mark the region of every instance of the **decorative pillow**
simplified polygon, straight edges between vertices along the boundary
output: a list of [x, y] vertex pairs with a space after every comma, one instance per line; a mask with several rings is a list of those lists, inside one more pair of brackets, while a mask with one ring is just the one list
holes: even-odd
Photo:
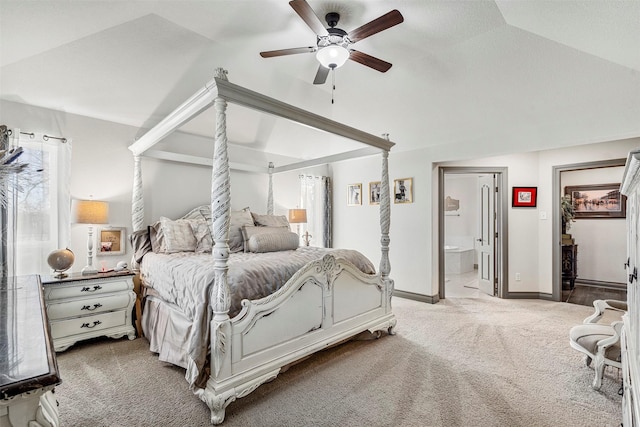
[[152, 251], [156, 253], [164, 253], [165, 251], [164, 238], [162, 233], [160, 220], [148, 226], [148, 230], [151, 247]]
[[129, 239], [134, 251], [134, 260], [138, 263], [140, 263], [144, 255], [148, 252], [152, 251], [151, 241], [149, 234], [149, 228], [140, 230], [134, 232], [130, 234]]
[[201, 211], [204, 210], [209, 210], [210, 213], [210, 206], [208, 205], [202, 205], [193, 209], [186, 214], [181, 217], [180, 219], [205, 219], [205, 217], [202, 213]]
[[250, 252], [249, 248], [248, 243], [251, 237], [255, 235], [274, 233], [286, 233], [290, 232], [289, 227], [279, 227], [257, 226], [243, 226], [242, 231], [244, 251], [246, 252]]
[[288, 231], [284, 232], [257, 234], [251, 236], [248, 242], [248, 247], [250, 252], [259, 253], [290, 250], [294, 250], [298, 248], [299, 244], [299, 236], [295, 233]]
[[151, 245], [154, 252], [161, 253], [191, 252], [196, 251], [196, 240], [190, 224], [190, 220], [178, 220], [174, 221], [165, 217], [161, 217], [159, 221], [149, 227], [150, 235]]
[[289, 227], [289, 223], [287, 217], [283, 215], [265, 215], [257, 214], [252, 212], [251, 214], [255, 223], [255, 225], [260, 226], [270, 226]]
[[[243, 241], [242, 230], [242, 226], [254, 226], [254, 225], [249, 206], [239, 211], [231, 211], [229, 237], [229, 248], [231, 253], [243, 251], [244, 247]], [[205, 218], [210, 229], [211, 235], [213, 239], [212, 218], [210, 208], [204, 208], [199, 211]]]
[[213, 241], [209, 227], [207, 223], [204, 219], [193, 219], [189, 221], [194, 236], [196, 240], [195, 252], [199, 253], [206, 252], [211, 252], [213, 245]]

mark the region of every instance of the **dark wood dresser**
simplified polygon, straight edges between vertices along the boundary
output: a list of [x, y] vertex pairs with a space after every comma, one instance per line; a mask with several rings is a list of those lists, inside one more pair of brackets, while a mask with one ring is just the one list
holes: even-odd
[[577, 275], [577, 257], [578, 245], [574, 244], [562, 244], [562, 290], [570, 290], [574, 288]]
[[40, 279], [37, 275], [0, 278], [0, 426], [59, 426], [57, 402], [53, 393], [55, 386], [61, 383], [60, 377], [53, 347]]

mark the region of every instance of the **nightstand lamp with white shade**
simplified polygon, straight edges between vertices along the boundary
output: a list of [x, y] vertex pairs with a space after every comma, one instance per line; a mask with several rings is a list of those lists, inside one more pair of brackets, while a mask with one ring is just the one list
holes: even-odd
[[92, 266], [94, 245], [93, 240], [93, 226], [97, 224], [104, 224], [108, 223], [108, 203], [103, 201], [87, 200], [73, 200], [72, 207], [73, 222], [80, 224], [88, 224], [88, 234], [87, 247], [88, 251], [87, 260], [87, 264], [81, 271], [82, 275], [89, 275], [98, 273], [97, 269]]
[[[289, 209], [289, 223], [294, 224], [298, 224], [307, 223], [307, 214], [306, 209], [301, 209], [295, 208], [297, 209]], [[302, 236], [305, 246], [309, 246], [311, 236], [306, 230], [303, 236]], [[298, 234], [300, 234], [299, 229], [299, 224], [298, 227]]]

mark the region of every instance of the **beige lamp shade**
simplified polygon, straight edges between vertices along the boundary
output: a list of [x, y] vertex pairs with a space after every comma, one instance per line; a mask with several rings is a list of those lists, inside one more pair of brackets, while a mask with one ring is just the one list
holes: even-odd
[[287, 212], [289, 213], [288, 218], [289, 216], [289, 223], [306, 223], [307, 221], [306, 209], [291, 209]]
[[104, 224], [108, 223], [108, 212], [109, 210], [108, 203], [103, 201], [85, 200], [72, 200], [72, 222], [83, 224]]

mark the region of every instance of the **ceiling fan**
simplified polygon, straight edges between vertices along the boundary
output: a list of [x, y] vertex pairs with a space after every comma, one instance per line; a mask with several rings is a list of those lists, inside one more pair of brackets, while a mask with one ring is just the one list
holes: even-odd
[[313, 10], [305, 0], [293, 0], [288, 3], [302, 19], [317, 35], [317, 46], [312, 46], [260, 52], [262, 58], [268, 58], [287, 55], [316, 52], [316, 57], [320, 64], [313, 84], [324, 84], [330, 71], [340, 67], [349, 59], [381, 72], [386, 72], [391, 68], [392, 64], [351, 48], [352, 44], [403, 22], [404, 18], [398, 10], [393, 10], [368, 23], [363, 25], [356, 29], [348, 32], [336, 27], [340, 18], [339, 12], [331, 12], [326, 14], [325, 19], [329, 27], [326, 29]]

